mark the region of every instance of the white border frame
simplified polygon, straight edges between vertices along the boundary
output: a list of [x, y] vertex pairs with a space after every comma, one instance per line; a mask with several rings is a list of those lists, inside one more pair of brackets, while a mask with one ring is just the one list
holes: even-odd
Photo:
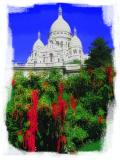
[[[108, 124], [107, 135], [106, 135], [104, 151], [102, 152], [81, 152], [77, 155], [60, 155], [56, 153], [27, 153], [25, 154], [25, 158], [32, 159], [38, 159], [45, 158], [54, 159], [59, 158], [64, 160], [69, 158], [70, 160], [74, 158], [76, 159], [89, 160], [108, 160], [112, 160], [116, 159], [116, 156], [119, 157], [120, 141], [120, 82], [119, 84], [120, 76], [120, 4], [119, 0], [73, 0], [58, 0], [60, 1], [54, 0], [19, 0], [21, 1], [15, 0], [1, 0], [0, 3], [0, 75], [1, 73], [0, 80], [0, 112], [1, 116], [0, 121], [0, 138], [1, 136], [0, 143], [0, 154], [1, 154], [0, 158], [4, 160], [7, 159], [14, 158], [19, 160], [20, 158], [24, 158], [24, 151], [21, 155], [21, 152], [17, 150], [12, 148], [9, 144], [8, 146], [7, 133], [5, 123], [5, 110], [7, 101], [9, 96], [7, 87], [10, 86], [10, 81], [12, 77], [12, 65], [11, 61], [13, 56], [13, 49], [11, 43], [12, 38], [10, 30], [8, 27], [8, 6], [19, 7], [31, 7], [35, 4], [50, 3], [58, 3], [58, 2], [89, 5], [96, 6], [104, 6], [103, 9], [103, 18], [106, 24], [108, 25], [112, 25], [112, 30], [111, 32], [114, 42], [115, 51], [114, 56], [114, 63], [115, 69], [117, 74], [115, 78], [114, 88], [115, 96], [115, 104], [113, 120], [111, 122], [109, 119]], [[108, 119], [111, 118], [111, 109], [109, 114]]]

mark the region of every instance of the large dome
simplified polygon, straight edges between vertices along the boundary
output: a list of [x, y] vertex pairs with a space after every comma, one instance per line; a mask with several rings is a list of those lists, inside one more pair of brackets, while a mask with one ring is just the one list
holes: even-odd
[[63, 8], [59, 7], [59, 14], [57, 20], [53, 23], [51, 27], [50, 32], [66, 32], [71, 33], [71, 30], [69, 24], [63, 19], [62, 14], [62, 9]]

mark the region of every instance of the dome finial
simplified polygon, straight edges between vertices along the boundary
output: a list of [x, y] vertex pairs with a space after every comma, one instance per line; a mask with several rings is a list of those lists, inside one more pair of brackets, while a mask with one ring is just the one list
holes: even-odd
[[62, 15], [62, 10], [61, 5], [59, 5], [58, 14], [59, 16]]
[[77, 31], [75, 27], [74, 28], [74, 35], [77, 35]]
[[40, 35], [41, 36], [39, 31], [38, 34], [38, 39], [40, 39]]

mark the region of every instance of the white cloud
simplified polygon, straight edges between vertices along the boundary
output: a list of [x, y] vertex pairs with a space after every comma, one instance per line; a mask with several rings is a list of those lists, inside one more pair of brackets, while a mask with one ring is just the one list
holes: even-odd
[[23, 12], [27, 11], [27, 8], [25, 7], [17, 7], [9, 6], [8, 9], [9, 13], [16, 13]]
[[113, 21], [114, 14], [113, 13], [113, 6], [103, 6], [102, 10], [103, 12], [103, 19], [105, 24], [109, 26], [111, 26]]

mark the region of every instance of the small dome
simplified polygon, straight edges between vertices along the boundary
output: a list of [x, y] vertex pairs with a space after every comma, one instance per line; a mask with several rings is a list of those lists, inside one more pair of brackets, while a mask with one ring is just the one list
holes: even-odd
[[36, 42], [35, 42], [33, 46], [33, 50], [37, 50], [44, 47], [44, 45], [42, 41], [40, 39], [40, 33], [38, 31], [38, 38]]
[[78, 38], [76, 29], [74, 29], [74, 35], [71, 39], [70, 43], [70, 47], [82, 47], [82, 45], [80, 39]]
[[35, 49], [39, 48], [43, 48], [44, 46], [43, 42], [39, 39], [34, 43], [33, 49], [34, 48]]
[[69, 24], [63, 19], [62, 14], [62, 9], [63, 8], [59, 7], [59, 14], [57, 20], [53, 23], [51, 27], [50, 32], [66, 32], [71, 33], [71, 30]]

